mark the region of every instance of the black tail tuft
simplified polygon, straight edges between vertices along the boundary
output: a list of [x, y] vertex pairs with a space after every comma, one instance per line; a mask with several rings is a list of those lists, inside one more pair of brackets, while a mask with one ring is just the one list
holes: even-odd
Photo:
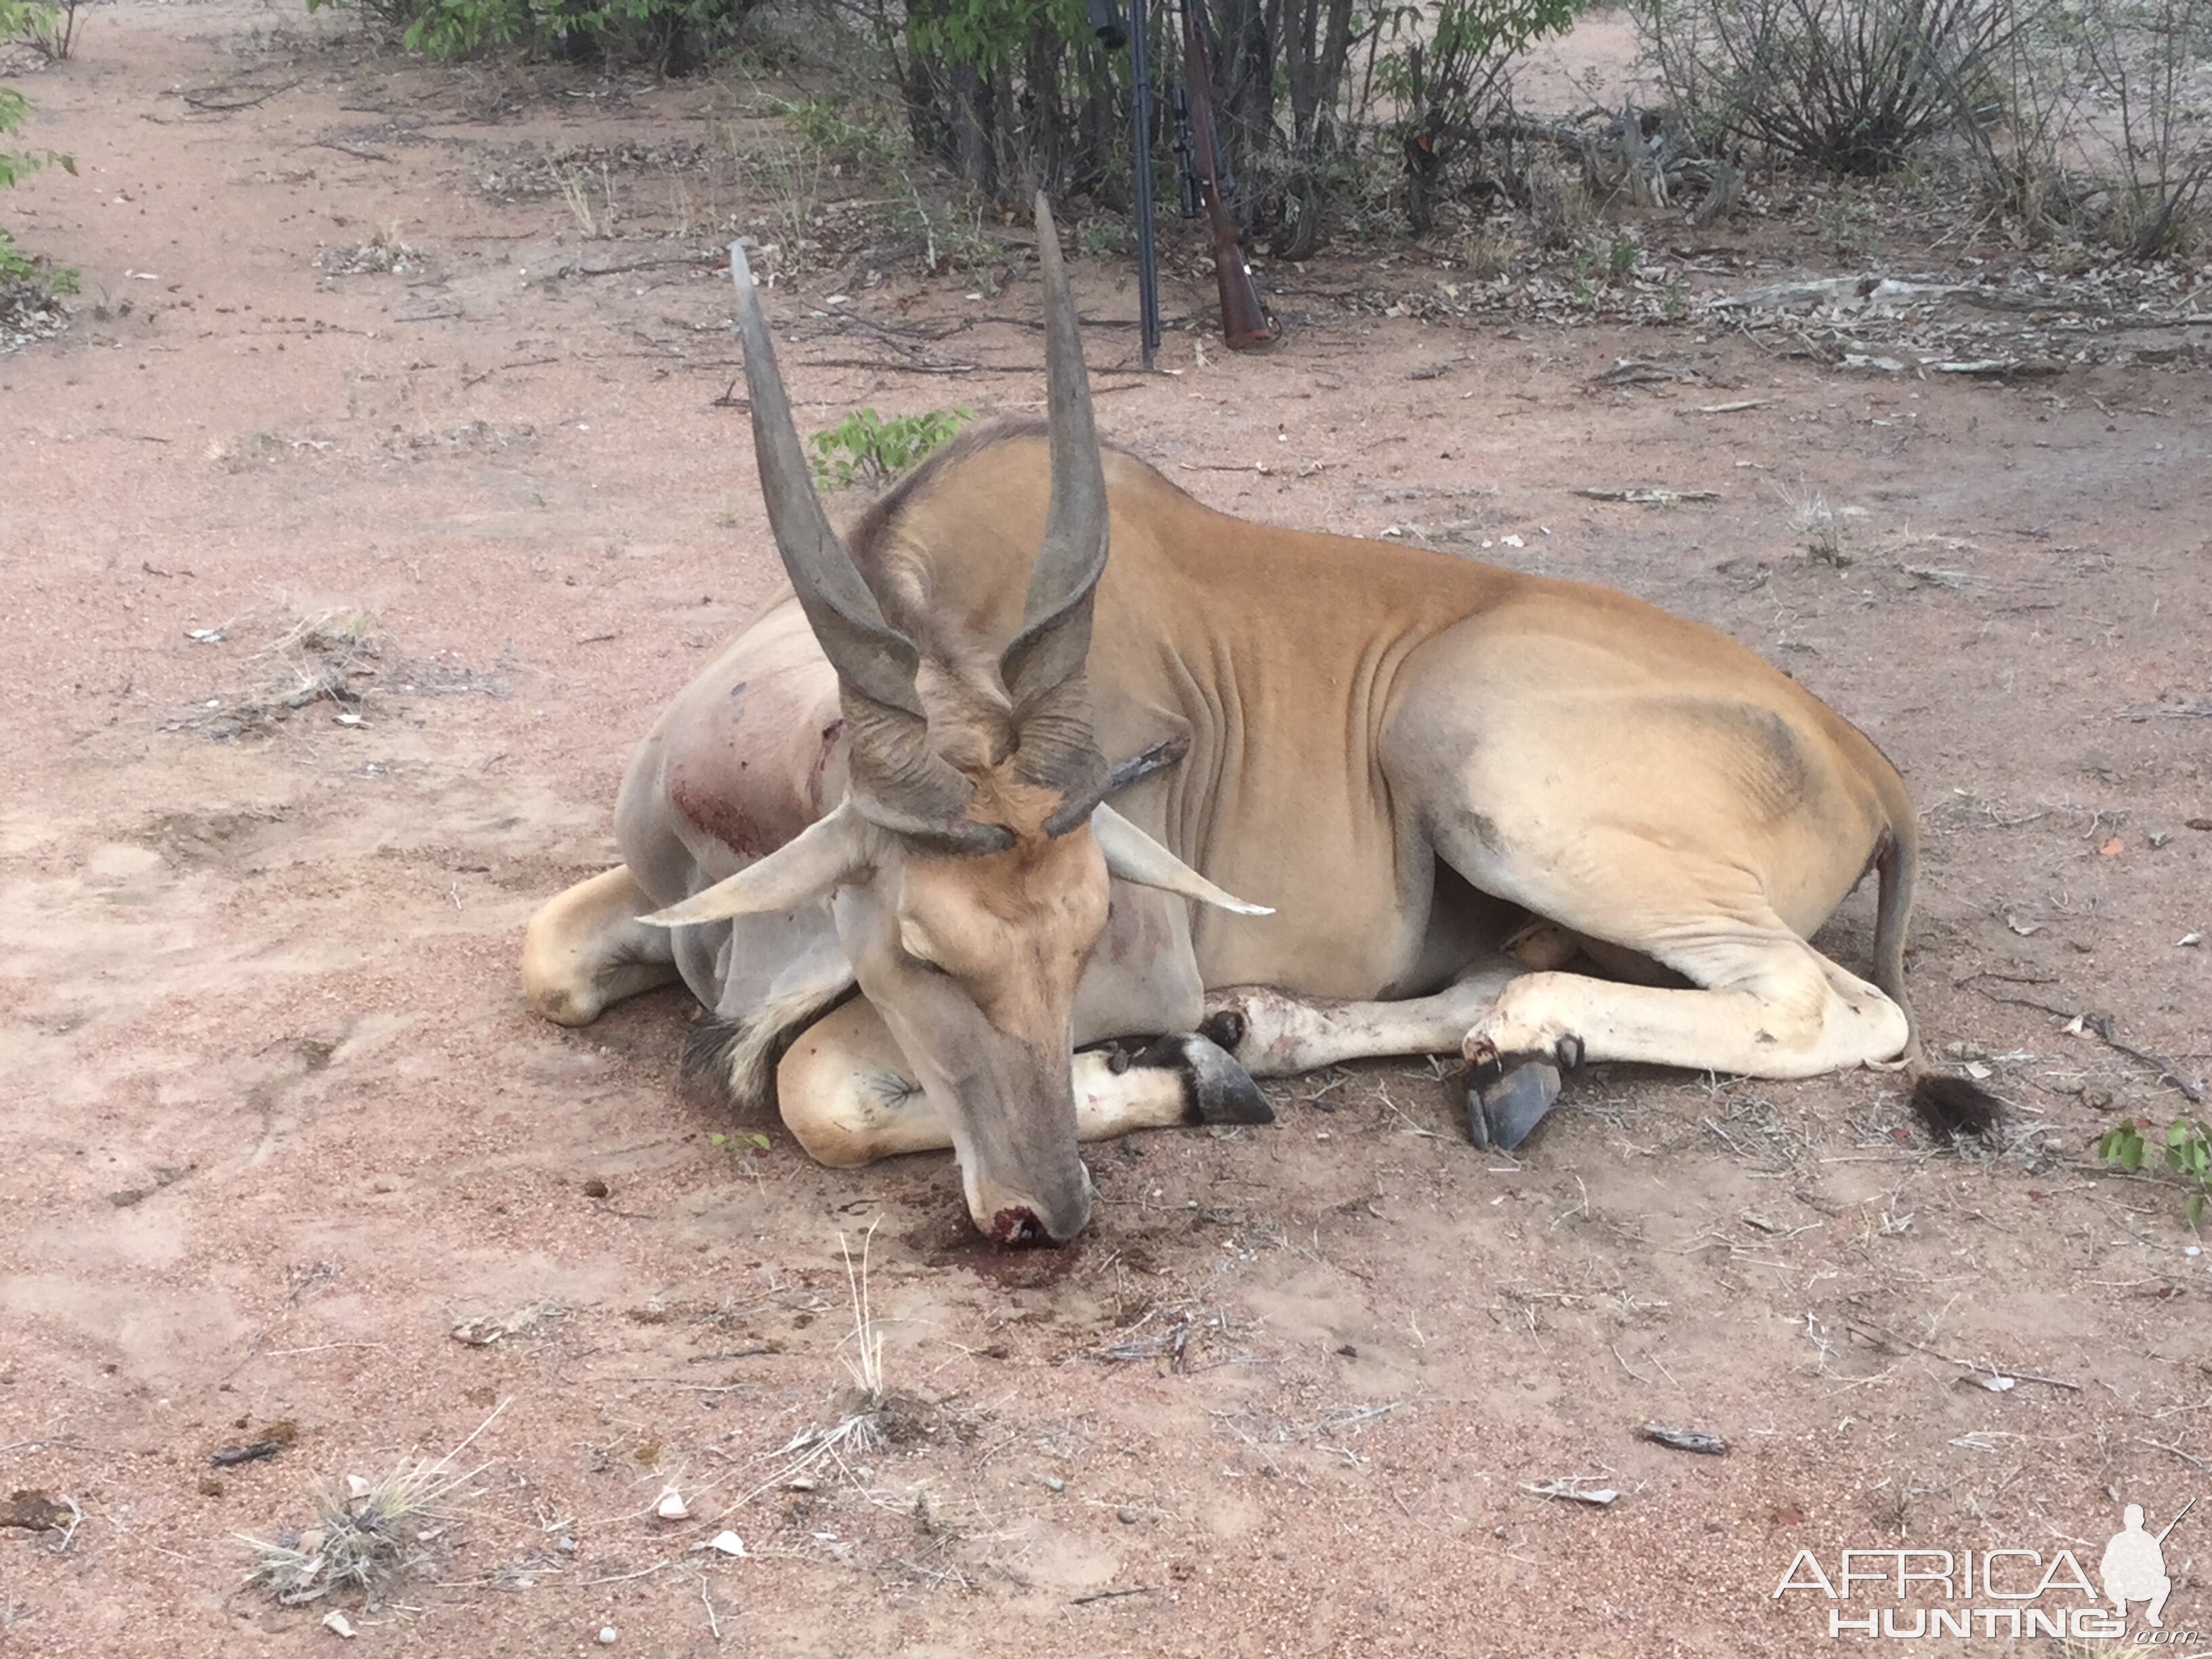
[[705, 1105], [723, 1109], [740, 1103], [733, 1101], [729, 1065], [733, 1053], [747, 1036], [747, 1022], [719, 1015], [712, 1010], [701, 1010], [688, 1029], [679, 1065], [679, 1086], [686, 1097]]
[[1911, 1107], [1931, 1136], [1940, 1141], [1951, 1142], [1969, 1136], [1988, 1140], [2004, 1121], [2005, 1108], [1997, 1097], [1970, 1079], [1947, 1074], [1928, 1073], [1917, 1079], [1911, 1095]]

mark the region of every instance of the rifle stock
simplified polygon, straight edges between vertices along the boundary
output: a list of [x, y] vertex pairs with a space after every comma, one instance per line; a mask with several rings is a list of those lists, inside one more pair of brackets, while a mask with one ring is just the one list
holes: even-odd
[[1212, 76], [1197, 0], [1182, 0], [1182, 11], [1186, 61], [1185, 78], [1191, 134], [1185, 192], [1187, 208], [1193, 182], [1211, 227], [1224, 340], [1231, 349], [1243, 349], [1272, 343], [1277, 332], [1245, 256], [1243, 234], [1224, 198], [1224, 179], [1212, 98]]

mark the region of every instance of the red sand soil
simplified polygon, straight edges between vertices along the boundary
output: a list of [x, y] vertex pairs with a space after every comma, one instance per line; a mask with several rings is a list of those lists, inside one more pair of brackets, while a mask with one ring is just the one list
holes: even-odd
[[[676, 1097], [684, 997], [656, 994], [573, 1034], [532, 1019], [516, 986], [520, 932], [537, 902], [610, 860], [609, 810], [629, 744], [772, 585], [719, 277], [682, 256], [774, 204], [654, 160], [747, 117], [734, 94], [424, 70], [332, 37], [274, 39], [257, 7], [125, 3], [90, 14], [78, 60], [33, 79], [38, 137], [79, 161], [10, 194], [18, 234], [85, 273], [72, 331], [0, 361], [7, 778], [1, 809], [0, 1484], [75, 1502], [74, 1534], [0, 1529], [0, 1653], [188, 1658], [328, 1648], [325, 1602], [282, 1609], [243, 1583], [246, 1534], [306, 1524], [312, 1486], [459, 1447], [459, 1522], [380, 1610], [349, 1606], [363, 1650], [478, 1656], [576, 1651], [612, 1625], [617, 1654], [1799, 1654], [1825, 1648], [1826, 1602], [1772, 1594], [1800, 1547], [2074, 1548], [2091, 1569], [2125, 1501], [2163, 1521], [2212, 1482], [2212, 1284], [2172, 1184], [2100, 1171], [2092, 1143], [2122, 1111], [2171, 1116], [2177, 1091], [2068, 1015], [2109, 1013], [2112, 1036], [2202, 1084], [2212, 1035], [2212, 885], [2211, 734], [2207, 633], [2207, 390], [2201, 374], [2104, 369], [2017, 387], [1845, 378], [1727, 337], [1358, 318], [1284, 280], [1288, 338], [1268, 356], [1230, 360], [1182, 330], [1143, 380], [1125, 326], [1092, 333], [1104, 428], [1209, 501], [1279, 523], [1441, 538], [1466, 552], [1621, 586], [1731, 630], [1862, 722], [1912, 781], [1929, 836], [1912, 984], [1932, 1042], [1972, 1044], [2032, 1130], [2002, 1156], [1935, 1152], [1906, 1129], [1896, 1079], [1869, 1072], [1792, 1085], [1600, 1068], [1518, 1162], [1474, 1152], [1442, 1068], [1371, 1066], [1278, 1087], [1272, 1128], [1150, 1135], [1097, 1151], [1097, 1222], [1071, 1252], [1006, 1259], [970, 1237], [945, 1158], [835, 1173]], [[1036, 292], [1025, 270], [921, 281], [906, 263], [877, 282], [801, 271], [770, 295], [805, 422], [958, 401], [988, 415], [1036, 408]], [[791, 1480], [779, 1449], [853, 1410], [845, 1239], [866, 1234], [890, 1403], [878, 1426]], [[240, 735], [240, 703], [302, 658], [286, 631], [322, 613], [373, 618], [356, 705], [316, 702]], [[616, 238], [590, 237], [562, 198], [483, 183], [580, 145], [611, 146]], [[840, 310], [897, 324], [994, 315], [933, 350], [994, 371], [942, 378], [868, 368], [898, 353]], [[2169, 1540], [2170, 1626], [2212, 1628], [2203, 1512]], [[1629, 354], [1694, 367], [1702, 383], [1595, 391], [1588, 378]], [[1667, 512], [1582, 499], [1575, 487], [1656, 483], [1720, 495]], [[1816, 497], [1846, 514], [1844, 568], [1808, 556], [1796, 524]], [[1132, 315], [1124, 270], [1083, 262], [1085, 310]], [[1725, 1435], [1724, 1459], [1639, 1440], [1650, 1421]], [[209, 1457], [289, 1421], [277, 1455], [213, 1472]], [[1862, 894], [1823, 942], [1863, 963], [1870, 911]], [[1620, 1492], [1608, 1510], [1531, 1494], [1565, 1475]], [[1176, 262], [1168, 310], [1203, 315], [1207, 288]], [[346, 269], [382, 229], [404, 269]], [[453, 1334], [469, 1320], [515, 1328], [483, 1346]], [[727, 1527], [747, 1559], [695, 1548]], [[672, 1483], [692, 1518], [652, 1517]]]

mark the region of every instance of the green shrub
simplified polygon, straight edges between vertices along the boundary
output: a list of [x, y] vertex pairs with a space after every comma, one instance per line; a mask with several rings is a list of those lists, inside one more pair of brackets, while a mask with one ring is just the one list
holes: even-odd
[[1487, 135], [1511, 118], [1510, 69], [1512, 61], [1540, 38], [1565, 31], [1590, 0], [1435, 0], [1383, 8], [1377, 21], [1389, 46], [1375, 61], [1374, 86], [1400, 113], [1385, 130], [1405, 158], [1408, 222], [1417, 235], [1430, 229], [1437, 186], [1458, 156], [1481, 156]]
[[[10, 187], [43, 167], [54, 164], [74, 175], [76, 169], [73, 158], [56, 151], [13, 148], [11, 142], [28, 117], [30, 106], [20, 91], [0, 84], [0, 188]], [[76, 290], [75, 272], [51, 266], [24, 254], [4, 226], [0, 226], [0, 300], [27, 290], [35, 300]], [[33, 0], [0, 0], [0, 44], [20, 40], [57, 55], [66, 51], [58, 6]], [[52, 43], [64, 41], [58, 51]]]
[[[2199, 1224], [2212, 1189], [2212, 1127], [2201, 1117], [2192, 1114], [2173, 1120], [2166, 1129], [2163, 1162], [2180, 1177], [2188, 1189], [2185, 1209], [2191, 1225]], [[2097, 1144], [2098, 1158], [2130, 1173], [2139, 1171], [2148, 1158], [2150, 1144], [2142, 1131], [2151, 1126], [2148, 1119], [2126, 1121], [2106, 1133]]]
[[[731, 38], [760, 0], [357, 0], [367, 13], [399, 33], [404, 47], [445, 60], [469, 57], [490, 48], [519, 43], [535, 56], [649, 63], [666, 74], [684, 74], [701, 66]], [[307, 0], [311, 11], [356, 0]]]
[[857, 410], [838, 425], [814, 434], [810, 441], [815, 453], [811, 459], [817, 479], [830, 489], [842, 489], [860, 481], [882, 483], [901, 473], [952, 439], [973, 414], [967, 409], [934, 410], [911, 416], [884, 418], [871, 407]]

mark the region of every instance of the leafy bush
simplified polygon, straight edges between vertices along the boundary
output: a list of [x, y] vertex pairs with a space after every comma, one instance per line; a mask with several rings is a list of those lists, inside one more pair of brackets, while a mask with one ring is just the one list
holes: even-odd
[[[2192, 1227], [2201, 1223], [2209, 1195], [2212, 1195], [2212, 1127], [2201, 1117], [2191, 1114], [2170, 1122], [2165, 1137], [2164, 1164], [2180, 1176], [2190, 1190], [2184, 1208]], [[2100, 1159], [2132, 1174], [2140, 1170], [2149, 1156], [2149, 1144], [2142, 1131], [2150, 1126], [2148, 1120], [2130, 1120], [2116, 1127], [2100, 1139], [2096, 1152]]]
[[1874, 176], [1894, 170], [1928, 139], [1965, 125], [1970, 114], [1965, 91], [1987, 82], [1990, 61], [2019, 27], [2011, 0], [1635, 0], [1640, 32], [1673, 103], [1708, 140], [1730, 135], [1840, 174]]
[[[11, 186], [46, 165], [57, 165], [74, 175], [76, 169], [73, 158], [52, 150], [15, 149], [9, 143], [28, 117], [30, 105], [20, 92], [0, 84], [0, 189]], [[15, 293], [27, 293], [34, 301], [76, 289], [75, 273], [50, 266], [23, 254], [5, 227], [0, 227], [0, 301]], [[58, 55], [67, 51], [58, 7], [35, 0], [0, 0], [0, 43], [19, 39]]]
[[842, 489], [860, 481], [884, 482], [905, 471], [952, 439], [973, 414], [967, 409], [934, 410], [908, 416], [884, 417], [871, 407], [856, 410], [838, 426], [814, 434], [810, 441], [815, 453], [811, 459], [817, 480], [830, 488]]
[[[1277, 258], [1304, 258], [1320, 243], [1324, 215], [1362, 191], [1370, 170], [1358, 165], [1364, 146], [1375, 141], [1406, 160], [1410, 214], [1423, 227], [1449, 158], [1480, 145], [1510, 58], [1544, 34], [1564, 27], [1590, 0], [1207, 0], [1218, 132], [1235, 186], [1229, 204], [1247, 228], [1268, 234]], [[916, 153], [940, 161], [987, 198], [1012, 199], [1036, 183], [1061, 196], [1089, 192], [1109, 207], [1128, 206], [1127, 54], [1098, 45], [1082, 0], [833, 0], [858, 15], [893, 66]], [[1175, 8], [1152, 7], [1152, 152], [1163, 168], [1173, 163], [1170, 87], [1182, 82], [1185, 57]], [[1173, 180], [1163, 179], [1158, 199], [1176, 200]]]
[[[1389, 50], [1376, 56], [1375, 87], [1399, 112], [1388, 128], [1406, 161], [1408, 220], [1417, 235], [1431, 228], [1433, 198], [1438, 183], [1458, 155], [1479, 155], [1494, 133], [1510, 145], [1512, 126], [1508, 70], [1512, 60], [1540, 38], [1568, 28], [1587, 0], [1436, 0], [1433, 5], [1407, 4], [1384, 12], [1382, 23]], [[1504, 171], [1510, 176], [1515, 171], [1509, 158]]]
[[[684, 74], [702, 66], [756, 8], [759, 0], [357, 0], [368, 14], [398, 33], [406, 49], [447, 59], [470, 57], [491, 47], [519, 43], [534, 55], [649, 63], [665, 74]], [[350, 3], [355, 0], [307, 0], [307, 9]]]

